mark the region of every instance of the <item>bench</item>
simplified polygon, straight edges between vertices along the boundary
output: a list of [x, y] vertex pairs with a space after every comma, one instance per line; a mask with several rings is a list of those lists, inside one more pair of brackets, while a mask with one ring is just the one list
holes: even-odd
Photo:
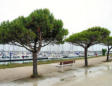
[[70, 60], [72, 61], [64, 61], [60, 62], [60, 66], [69, 65], [70, 64], [71, 66], [74, 62], [75, 64], [75, 60]]
[[69, 61], [61, 61], [57, 67], [61, 68], [60, 67], [62, 68], [62, 72], [63, 71], [63, 67], [66, 66], [72, 66], [75, 62], [75, 60], [71, 60]]

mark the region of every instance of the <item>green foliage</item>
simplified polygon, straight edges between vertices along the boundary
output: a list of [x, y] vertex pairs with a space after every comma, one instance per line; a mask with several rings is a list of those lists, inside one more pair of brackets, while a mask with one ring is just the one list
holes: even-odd
[[105, 56], [107, 49], [102, 49], [102, 55]]
[[107, 46], [112, 46], [112, 36], [107, 37], [104, 41], [103, 39], [102, 43]]
[[86, 31], [90, 32], [94, 32], [98, 34], [99, 36], [98, 41], [101, 42], [101, 41], [106, 39], [110, 34], [110, 31], [106, 28], [97, 26], [95, 27], [90, 28]]
[[36, 10], [33, 12], [27, 17], [26, 18], [26, 28], [31, 29], [37, 36], [39, 32], [37, 30], [41, 29], [40, 30], [42, 33], [42, 38], [44, 42], [49, 42], [50, 39], [51, 42], [55, 42], [55, 43], [63, 40], [64, 36], [68, 34], [68, 33], [67, 29], [64, 29], [63, 26], [63, 22], [61, 20], [55, 19], [52, 13], [49, 13], [51, 12], [47, 9], [38, 9], [40, 10]]
[[9, 22], [9, 21], [1, 23], [0, 28], [0, 36], [1, 38], [0, 43], [7, 43], [14, 44], [18, 46], [24, 47], [28, 50], [33, 51], [34, 49], [34, 44], [35, 46], [36, 51], [39, 47], [43, 47], [50, 43], [62, 43], [64, 38], [68, 33], [68, 30], [63, 28], [63, 22], [61, 20], [55, 19], [52, 13], [47, 9], [39, 9], [37, 10], [36, 10], [29, 15], [30, 16], [25, 17], [21, 16], [17, 18], [12, 21]]
[[93, 27], [91, 28], [90, 28], [81, 32], [73, 34], [68, 38], [64, 41], [66, 41], [76, 45], [81, 46], [84, 48], [84, 47], [88, 47], [87, 48], [91, 46], [99, 43], [105, 38], [109, 36], [110, 32], [110, 31], [104, 28], [100, 27]]
[[103, 36], [103, 37], [107, 37], [110, 33], [110, 31], [106, 28], [97, 26], [95, 27], [89, 28], [88, 31], [96, 32]]
[[11, 40], [7, 38], [9, 36], [8, 32], [10, 27], [9, 28], [10, 24], [9, 21], [4, 22], [6, 21], [3, 22], [1, 23], [0, 28], [0, 44], [5, 44]]

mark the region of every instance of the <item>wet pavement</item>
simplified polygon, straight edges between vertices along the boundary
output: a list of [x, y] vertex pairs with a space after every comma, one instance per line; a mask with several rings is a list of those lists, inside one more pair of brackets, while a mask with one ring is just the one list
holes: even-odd
[[108, 62], [110, 63], [106, 63], [100, 64], [96, 66], [85, 68], [81, 67], [83, 68], [73, 68], [69, 70], [66, 70], [62, 72], [59, 71], [59, 72], [52, 73], [52, 76], [46, 75], [48, 76], [42, 77], [39, 79], [32, 79], [30, 78], [18, 80], [11, 82], [4, 83], [0, 83], [0, 86], [98, 86], [96, 85], [101, 86], [112, 86], [112, 62]]

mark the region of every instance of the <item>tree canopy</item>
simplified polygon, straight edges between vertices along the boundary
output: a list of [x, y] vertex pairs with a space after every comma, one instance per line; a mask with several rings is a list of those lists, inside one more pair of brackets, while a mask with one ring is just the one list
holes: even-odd
[[105, 40], [103, 40], [104, 45], [111, 47], [112, 47], [112, 36], [107, 37]]
[[[29, 15], [30, 16], [24, 17], [22, 16], [17, 18], [10, 22], [9, 21], [3, 22], [0, 26], [1, 38], [7, 43], [11, 43], [19, 46], [24, 47], [29, 50], [32, 51], [33, 51], [33, 48], [35, 41], [37, 45], [37, 48], [41, 45], [41, 47], [43, 47], [49, 44], [50, 43], [57, 43], [63, 41], [64, 35], [65, 37], [68, 33], [68, 30], [63, 28], [63, 22], [61, 20], [55, 19], [52, 13], [47, 9], [38, 9], [40, 10], [36, 10]], [[41, 43], [40, 42], [41, 39]]]
[[84, 48], [85, 47], [89, 47], [93, 45], [98, 44], [102, 41], [101, 40], [105, 39], [108, 35], [109, 37], [110, 31], [105, 28], [99, 27], [93, 27], [91, 28], [90, 28], [81, 32], [73, 34], [69, 37], [66, 39], [66, 41], [71, 43], [75, 45], [82, 46]]

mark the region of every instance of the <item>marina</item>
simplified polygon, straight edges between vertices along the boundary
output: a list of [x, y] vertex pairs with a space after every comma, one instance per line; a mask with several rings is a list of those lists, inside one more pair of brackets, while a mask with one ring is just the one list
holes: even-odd
[[[50, 52], [52, 51], [42, 51], [44, 52], [40, 52], [37, 59], [38, 60], [40, 61], [41, 60], [45, 61], [43, 60], [54, 60], [63, 59], [78, 58], [84, 57], [84, 52], [82, 51], [64, 51], [58, 52], [54, 51]], [[6, 62], [4, 63], [7, 64], [10, 62], [15, 63], [17, 62], [18, 64], [18, 62], [21, 63], [24, 61], [25, 62], [32, 62], [32, 54], [29, 52], [25, 51], [21, 53], [21, 51], [9, 51], [11, 52], [7, 51], [3, 52], [4, 51], [0, 51], [0, 62], [1, 64], [4, 64], [2, 63], [1, 62]], [[91, 51], [89, 52], [88, 53], [88, 57], [96, 56], [95, 52], [96, 53], [97, 52], [99, 57], [101, 54], [101, 52], [100, 51]]]

